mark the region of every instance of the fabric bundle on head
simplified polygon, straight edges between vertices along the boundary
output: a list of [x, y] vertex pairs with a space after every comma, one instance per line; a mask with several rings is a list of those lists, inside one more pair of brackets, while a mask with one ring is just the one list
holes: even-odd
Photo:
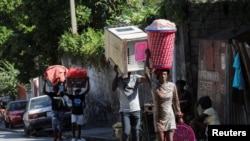
[[176, 29], [176, 27], [175, 23], [165, 19], [155, 19], [150, 25], [146, 27], [146, 30], [167, 30], [165, 31], [172, 29], [170, 30], [175, 29]]
[[66, 74], [68, 71], [69, 70], [65, 67], [61, 65], [53, 65], [48, 67], [47, 67], [43, 75], [44, 75], [45, 78], [50, 82], [52, 86], [55, 86], [59, 84], [60, 83], [64, 83], [66, 80]]

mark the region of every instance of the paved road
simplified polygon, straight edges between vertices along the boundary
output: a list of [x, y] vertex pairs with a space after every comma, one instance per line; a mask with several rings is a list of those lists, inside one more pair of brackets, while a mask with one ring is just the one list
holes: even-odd
[[[3, 141], [45, 141], [52, 140], [52, 138], [50, 137], [25, 137], [24, 134], [16, 132], [2, 131], [0, 133], [0, 140]], [[70, 141], [69, 139], [68, 141]]]
[[[4, 124], [3, 124], [0, 119], [0, 133], [1, 133], [0, 137], [0, 141], [10, 139], [12, 139], [7, 141], [34, 141], [32, 140], [44, 141], [53, 140], [52, 133], [53, 133], [52, 129], [48, 129], [44, 131], [39, 131], [39, 132], [35, 134], [31, 134], [34, 136], [26, 137], [24, 134], [23, 125], [15, 126], [13, 129], [5, 128]], [[83, 136], [86, 140], [87, 141], [118, 141], [118, 139], [113, 137], [112, 130], [112, 128], [108, 127], [96, 127], [88, 128], [90, 127], [85, 127], [82, 132], [82, 138]], [[71, 141], [71, 135], [72, 135], [71, 131], [65, 131], [63, 137], [64, 135], [64, 141]]]
[[[52, 134], [52, 129], [44, 130], [46, 131], [41, 131], [38, 133], [34, 134], [31, 136], [25, 136], [23, 128], [23, 124], [19, 125], [16, 125], [14, 128], [10, 129], [5, 127], [3, 122], [1, 120], [0, 123], [0, 141], [4, 140], [13, 141], [34, 141], [32, 140], [41, 141], [48, 141], [48, 139], [51, 140], [53, 139]], [[68, 137], [69, 138], [64, 137], [64, 141], [69, 141], [72, 140]]]

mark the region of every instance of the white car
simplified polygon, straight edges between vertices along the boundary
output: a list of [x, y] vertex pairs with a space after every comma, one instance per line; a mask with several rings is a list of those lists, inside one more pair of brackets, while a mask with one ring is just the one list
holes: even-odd
[[[43, 96], [34, 97], [28, 100], [28, 101], [25, 112], [23, 116], [24, 126], [24, 131], [25, 135], [29, 135], [33, 132], [34, 132], [52, 127], [51, 122], [51, 111], [52, 107], [51, 105], [51, 101], [50, 97], [46, 95], [41, 95]], [[64, 123], [66, 125], [70, 125], [71, 121], [71, 115], [70, 108], [68, 112], [65, 112]]]

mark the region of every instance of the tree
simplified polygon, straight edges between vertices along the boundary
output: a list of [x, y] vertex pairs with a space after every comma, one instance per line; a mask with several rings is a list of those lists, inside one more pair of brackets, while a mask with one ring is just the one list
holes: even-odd
[[[43, 74], [42, 73], [47, 66], [61, 63], [60, 60], [62, 55], [66, 54], [73, 58], [80, 58], [89, 64], [95, 64], [98, 66], [103, 64], [102, 59], [104, 52], [104, 27], [108, 25], [121, 24], [125, 23], [138, 25], [143, 28], [145, 25], [145, 17], [155, 12], [149, 5], [147, 8], [141, 0], [107, 0], [93, 0], [89, 1], [81, 0], [76, 0], [76, 13], [78, 29], [78, 35], [76, 36], [71, 35], [71, 26], [70, 7], [69, 0], [10, 0], [2, 0], [0, 3], [0, 52], [0, 59], [5, 59], [10, 62], [15, 64], [15, 68], [19, 70], [18, 80], [23, 83], [29, 83], [30, 78], [33, 78]], [[34, 61], [38, 62], [40, 67], [39, 69], [35, 69], [35, 65]]]
[[1, 96], [8, 95], [12, 97], [16, 96], [17, 94], [17, 87], [18, 81], [17, 76], [19, 75], [19, 71], [16, 69], [15, 69], [14, 65], [7, 61], [0, 61], [0, 76], [1, 74], [0, 81], [0, 94]]

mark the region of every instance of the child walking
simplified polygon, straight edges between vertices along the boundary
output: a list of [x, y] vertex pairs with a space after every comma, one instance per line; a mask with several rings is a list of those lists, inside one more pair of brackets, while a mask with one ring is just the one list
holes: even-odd
[[[81, 94], [80, 95], [81, 89], [77, 89], [74, 91], [75, 95], [65, 93], [72, 101], [71, 117], [72, 129], [73, 138], [72, 141], [85, 141], [85, 139], [81, 138], [81, 127], [82, 129], [84, 119], [83, 110], [85, 107], [85, 96], [88, 92], [90, 88], [89, 78], [87, 76], [87, 87], [85, 91]], [[76, 128], [78, 132], [77, 137], [76, 136]]]

